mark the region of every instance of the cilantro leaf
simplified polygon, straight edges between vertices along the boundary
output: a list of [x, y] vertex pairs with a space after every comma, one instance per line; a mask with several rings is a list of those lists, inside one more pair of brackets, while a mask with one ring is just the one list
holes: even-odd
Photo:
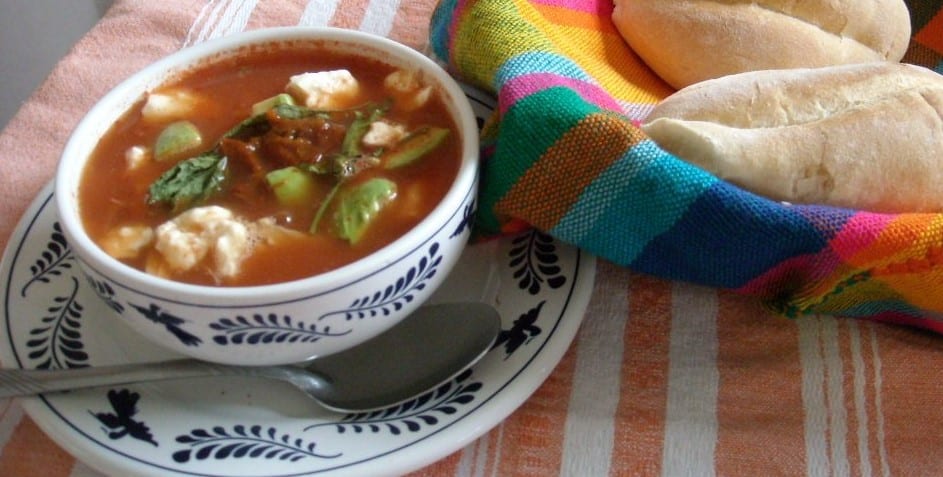
[[385, 103], [377, 105], [370, 105], [363, 111], [356, 111], [354, 120], [350, 125], [343, 140], [341, 148], [341, 154], [350, 157], [361, 155], [360, 147], [360, 143], [369, 130], [372, 123], [380, 119], [386, 112], [391, 105]]
[[215, 152], [210, 152], [180, 162], [160, 176], [149, 188], [148, 204], [156, 204], [163, 203], [171, 206], [174, 211], [182, 210], [206, 199], [221, 189], [225, 176], [227, 161], [225, 157]]

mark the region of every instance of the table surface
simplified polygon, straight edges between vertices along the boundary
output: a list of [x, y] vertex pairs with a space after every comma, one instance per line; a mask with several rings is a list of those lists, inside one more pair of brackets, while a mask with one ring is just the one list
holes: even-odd
[[[934, 475], [943, 467], [943, 418], [939, 372], [943, 367], [943, 343], [937, 335], [901, 327], [823, 316], [809, 316], [791, 320], [770, 314], [754, 300], [725, 291], [648, 277], [600, 260], [591, 301], [576, 340], [544, 384], [513, 414], [473, 443], [414, 474], [434, 476], [455, 475]], [[59, 154], [69, 134], [84, 112], [114, 84], [156, 59], [182, 47], [243, 30], [280, 25], [327, 25], [371, 31], [425, 51], [429, 17], [436, 0], [269, 0], [265, 2], [231, 0], [142, 2], [118, 0], [103, 18], [54, 69], [0, 135], [0, 245], [5, 246], [30, 201], [51, 178]], [[39, 429], [16, 399], [0, 401], [0, 475], [97, 476], [99, 472], [72, 457]]]

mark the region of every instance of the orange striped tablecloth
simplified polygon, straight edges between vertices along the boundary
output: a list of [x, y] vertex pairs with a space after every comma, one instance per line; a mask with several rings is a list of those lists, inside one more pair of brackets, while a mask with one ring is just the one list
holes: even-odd
[[[752, 300], [722, 291], [649, 278], [601, 261], [587, 315], [574, 344], [543, 386], [504, 422], [464, 449], [414, 474], [423, 476], [782, 475], [943, 475], [943, 385], [938, 373], [943, 367], [943, 342], [939, 336], [903, 328], [814, 315], [793, 321], [770, 315]], [[112, 86], [152, 61], [182, 47], [238, 31], [276, 25], [329, 25], [381, 33], [421, 50], [426, 47], [429, 17], [436, 0], [165, 0], [158, 2], [118, 0], [102, 21], [62, 61], [0, 135], [0, 246], [4, 246], [25, 208], [51, 176], [67, 136], [86, 110]], [[15, 400], [0, 401], [0, 476], [98, 476], [97, 472], [67, 454], [37, 428]]]

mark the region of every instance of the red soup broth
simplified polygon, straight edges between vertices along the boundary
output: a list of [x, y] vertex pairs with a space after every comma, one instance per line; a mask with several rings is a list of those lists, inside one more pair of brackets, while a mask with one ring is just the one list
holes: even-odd
[[[253, 104], [285, 92], [290, 77], [299, 73], [348, 69], [358, 81], [361, 90], [357, 101], [380, 103], [390, 99], [383, 86], [384, 79], [397, 68], [379, 61], [320, 47], [304, 49], [248, 49], [237, 54], [220, 58], [174, 77], [155, 92], [185, 90], [198, 100], [192, 112], [158, 124], [141, 116], [145, 98], [137, 103], [104, 134], [85, 168], [79, 189], [79, 206], [84, 228], [99, 245], [108, 232], [124, 225], [142, 225], [154, 228], [176, 216], [169, 204], [148, 204], [149, 186], [178, 162], [149, 160], [132, 169], [127, 166], [126, 151], [135, 146], [153, 147], [159, 133], [171, 122], [184, 118], [198, 127], [204, 140], [200, 150], [212, 149], [225, 133], [248, 118]], [[369, 226], [362, 239], [353, 244], [333, 234], [329, 217], [315, 234], [308, 231], [310, 223], [333, 186], [316, 180], [318, 195], [310, 202], [288, 214], [281, 212], [272, 192], [260, 186], [244, 187], [251, 168], [228, 158], [227, 175], [220, 192], [193, 206], [220, 205], [248, 222], [275, 215], [280, 226], [296, 229], [301, 233], [280, 234], [278, 240], [257, 243], [241, 263], [237, 274], [221, 277], [212, 266], [212, 252], [191, 270], [182, 271], [159, 267], [167, 278], [192, 284], [231, 286], [254, 286], [305, 278], [348, 264], [394, 241], [416, 225], [441, 201], [455, 178], [461, 159], [459, 133], [438, 91], [434, 90], [430, 100], [416, 110], [402, 111], [394, 101], [383, 117], [412, 130], [428, 125], [450, 130], [445, 140], [416, 162], [394, 169], [373, 167], [347, 181], [352, 184], [379, 175], [396, 183], [397, 195]], [[158, 254], [152, 243], [135, 256], [120, 260], [144, 271]], [[324, 216], [330, 216], [333, 209], [329, 207]]]

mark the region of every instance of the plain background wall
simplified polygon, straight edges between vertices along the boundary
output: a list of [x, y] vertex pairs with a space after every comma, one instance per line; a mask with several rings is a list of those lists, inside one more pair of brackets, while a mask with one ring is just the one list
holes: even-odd
[[43, 81], [57, 62], [70, 51], [72, 45], [86, 33], [101, 17], [112, 3], [112, 0], [0, 0], [0, 130], [6, 125], [22, 104]]

